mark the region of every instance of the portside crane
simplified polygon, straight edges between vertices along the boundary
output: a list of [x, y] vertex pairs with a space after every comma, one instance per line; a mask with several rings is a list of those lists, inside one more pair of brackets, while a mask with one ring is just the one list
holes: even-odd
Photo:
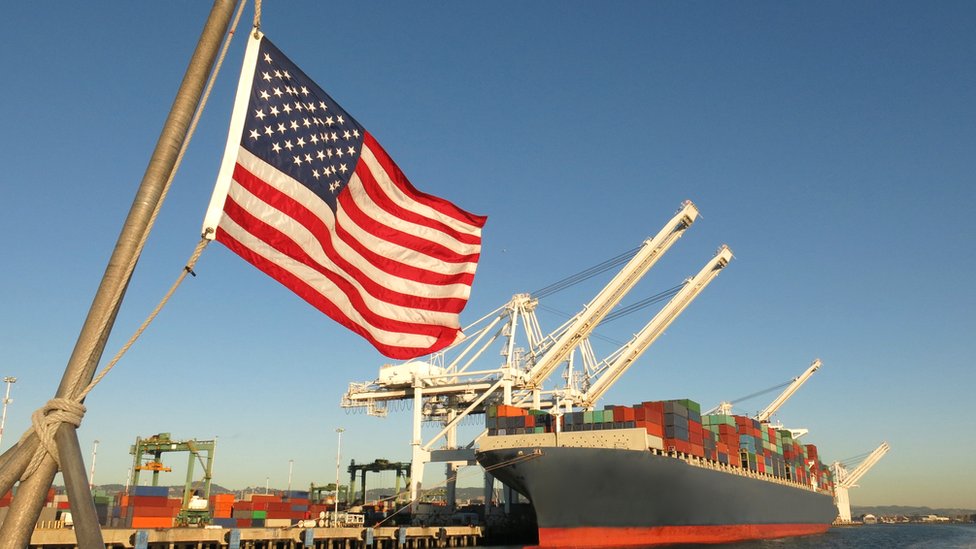
[[817, 358], [811, 364], [801, 375], [794, 379], [792, 383], [772, 402], [765, 408], [755, 416], [755, 419], [761, 422], [768, 422], [770, 417], [815, 373], [822, 365], [821, 359]]
[[525, 384], [533, 388], [538, 388], [570, 354], [582, 340], [589, 336], [602, 319], [609, 313], [660, 258], [684, 233], [698, 217], [698, 210], [691, 201], [685, 201], [681, 209], [655, 237], [646, 241], [638, 252], [614, 278], [573, 318], [568, 327], [524, 377]]
[[631, 341], [608, 358], [597, 379], [575, 404], [587, 408], [592, 407], [620, 377], [672, 323], [733, 258], [731, 250], [726, 246], [722, 246], [713, 258], [694, 277], [690, 278], [684, 286], [644, 327]]
[[857, 482], [873, 467], [878, 463], [890, 449], [888, 442], [883, 442], [858, 465], [849, 472], [842, 463], [836, 462], [831, 466], [835, 480], [834, 494], [835, 504], [838, 509], [838, 521], [842, 523], [851, 523], [851, 515], [849, 493], [850, 489], [857, 486]]
[[[814, 360], [808, 368], [800, 375], [790, 381], [780, 395], [761, 411], [753, 417], [760, 422], [768, 422], [770, 418], [822, 365], [822, 361], [819, 358]], [[705, 415], [717, 413], [727, 415], [732, 414], [732, 406], [737, 401], [727, 401], [721, 403], [717, 406], [705, 412]], [[740, 401], [760, 395], [783, 386], [782, 385], [756, 393], [737, 400]]]
[[[574, 349], [589, 350], [589, 336], [656, 262], [698, 218], [698, 209], [687, 200], [668, 223], [652, 238], [646, 240], [607, 285], [571, 319], [552, 332], [544, 334], [535, 313], [539, 300], [529, 294], [516, 294], [508, 303], [463, 329], [466, 338], [424, 359], [382, 367], [378, 380], [351, 384], [342, 401], [342, 407], [365, 407], [370, 414], [384, 415], [388, 401], [413, 400], [411, 500], [417, 502], [424, 465], [431, 462], [447, 462], [449, 479], [455, 467], [475, 464], [474, 451], [478, 438], [465, 445], [457, 445], [457, 427], [470, 414], [484, 413], [488, 406], [499, 403], [544, 409], [552, 407], [568, 393], [557, 389], [544, 391], [542, 386], [563, 362], [571, 368]], [[682, 311], [711, 278], [709, 272], [687, 283], [682, 298], [672, 300], [669, 313], [660, 316], [655, 326], [663, 327]], [[620, 351], [619, 363], [607, 371], [612, 373], [599, 388], [601, 395], [637, 357], [654, 338], [647, 336], [648, 342], [632, 344], [627, 353]], [[499, 366], [478, 369], [474, 364], [485, 357], [485, 350], [500, 343], [502, 361]], [[423, 440], [421, 430], [423, 421], [440, 421], [443, 427], [435, 436]], [[724, 247], [716, 260], [723, 268], [732, 254]], [[444, 445], [440, 450], [434, 447], [443, 438]], [[515, 343], [520, 335], [527, 344]]]

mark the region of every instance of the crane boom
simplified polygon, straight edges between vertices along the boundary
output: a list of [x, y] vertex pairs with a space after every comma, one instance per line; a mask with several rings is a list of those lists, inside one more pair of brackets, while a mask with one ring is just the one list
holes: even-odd
[[819, 358], [814, 360], [808, 368], [799, 376], [772, 402], [764, 409], [755, 416], [758, 421], [765, 422], [803, 385], [822, 364]]
[[860, 478], [862, 477], [889, 451], [890, 447], [887, 442], [882, 442], [882, 444], [867, 456], [856, 468], [845, 475], [843, 479], [838, 479], [839, 484], [846, 488], [850, 488], [856, 485]]
[[603, 373], [582, 397], [582, 406], [587, 407], [594, 405], [613, 384], [671, 324], [732, 259], [732, 251], [724, 244], [717, 252], [714, 258], [707, 263], [698, 274], [688, 280], [684, 286], [621, 351]]
[[645, 241], [638, 252], [612, 280], [573, 319], [566, 330], [550, 347], [539, 360], [525, 375], [525, 383], [530, 387], [540, 387], [543, 381], [550, 376], [580, 342], [587, 337], [600, 322], [621, 300], [659, 259], [683, 234], [692, 224], [698, 216], [698, 210], [691, 201], [685, 201], [679, 211], [655, 237]]

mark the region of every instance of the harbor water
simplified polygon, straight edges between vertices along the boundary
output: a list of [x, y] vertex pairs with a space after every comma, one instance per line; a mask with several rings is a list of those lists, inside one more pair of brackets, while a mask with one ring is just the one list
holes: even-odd
[[[879, 524], [850, 527], [832, 528], [825, 534], [814, 536], [713, 545], [692, 545], [674, 546], [678, 549], [976, 549], [976, 524], [940, 524], [936, 525], [918, 524]], [[503, 546], [492, 549], [521, 549], [522, 546]]]

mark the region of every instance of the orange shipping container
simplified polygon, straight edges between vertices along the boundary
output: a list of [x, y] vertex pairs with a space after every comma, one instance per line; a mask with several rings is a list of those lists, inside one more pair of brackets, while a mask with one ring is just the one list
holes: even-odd
[[134, 516], [131, 520], [131, 528], [169, 528], [173, 527], [173, 517], [146, 517]]

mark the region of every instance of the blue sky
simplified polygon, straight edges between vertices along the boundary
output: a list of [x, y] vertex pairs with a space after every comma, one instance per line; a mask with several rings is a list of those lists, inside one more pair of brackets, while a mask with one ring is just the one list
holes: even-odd
[[[695, 201], [703, 216], [632, 294], [635, 300], [670, 287], [698, 271], [721, 243], [729, 243], [737, 258], [606, 396], [605, 404], [692, 397], [707, 406], [783, 383], [820, 356], [825, 365], [778, 414], [789, 425], [806, 427], [828, 461], [863, 454], [887, 439], [893, 449], [851, 495], [854, 503], [976, 507], [976, 442], [971, 421], [976, 295], [971, 286], [976, 134], [976, 43], [970, 33], [976, 5], [960, 2], [535, 3], [425, 4], [265, 2], [263, 29], [272, 40], [379, 139], [416, 186], [488, 217], [480, 268], [462, 322], [469, 323], [521, 292], [532, 291], [622, 252], [657, 232], [685, 198]], [[29, 424], [29, 414], [53, 395], [210, 6], [199, 2], [117, 4], [10, 5], [0, 25], [5, 40], [2, 149], [6, 168], [0, 178], [1, 228], [7, 243], [0, 278], [0, 375], [17, 377], [2, 446], [7, 448]], [[213, 245], [155, 324], [91, 396], [79, 435], [83, 449], [99, 440], [96, 483], [123, 482], [134, 437], [169, 431], [177, 438], [219, 438], [215, 482], [227, 486], [286, 486], [289, 460], [294, 460], [293, 486], [334, 479], [337, 426], [344, 426], [343, 460], [409, 460], [409, 414], [380, 419], [346, 413], [337, 406], [348, 382], [373, 379], [384, 357], [219, 245]], [[198, 132], [138, 266], [105, 354], [110, 358], [161, 297], [192, 251], [221, 158], [244, 42], [235, 40]], [[559, 293], [544, 305], [573, 313], [600, 287], [594, 282]], [[654, 312], [646, 311], [601, 327], [600, 334], [623, 342]], [[172, 485], [182, 482], [181, 457], [173, 457]], [[760, 410], [768, 396], [740, 405], [743, 412]], [[549, 330], [563, 321], [555, 316], [541, 319]]]

